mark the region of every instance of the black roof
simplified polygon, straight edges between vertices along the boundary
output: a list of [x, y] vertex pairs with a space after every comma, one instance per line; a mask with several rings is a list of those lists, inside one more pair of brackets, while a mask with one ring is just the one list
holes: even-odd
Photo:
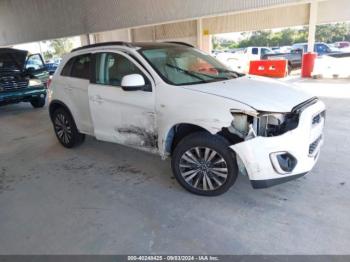
[[179, 42], [160, 42], [162, 43], [156, 42], [133, 42], [135, 43], [128, 42], [124, 42], [120, 41], [116, 42], [115, 41], [113, 42], [106, 42], [88, 45], [77, 48], [72, 50], [71, 52], [74, 52], [86, 49], [98, 47], [109, 46], [121, 46], [132, 47], [137, 48], [135, 47], [146, 48], [156, 48], [168, 46], [175, 46], [180, 45], [184, 46], [193, 47], [193, 46], [187, 43]]

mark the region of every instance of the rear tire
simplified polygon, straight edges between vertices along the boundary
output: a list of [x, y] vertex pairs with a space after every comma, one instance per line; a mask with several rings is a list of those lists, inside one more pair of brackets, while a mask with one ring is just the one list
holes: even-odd
[[73, 118], [69, 112], [63, 108], [59, 108], [54, 111], [52, 118], [53, 125], [56, 136], [59, 141], [64, 147], [68, 148], [72, 148], [78, 146], [83, 143], [85, 139], [85, 135], [80, 133], [77, 128]]
[[41, 108], [45, 106], [46, 101], [46, 97], [39, 97], [37, 98], [36, 98], [30, 101], [31, 105], [35, 108]]
[[215, 136], [205, 132], [196, 132], [182, 139], [176, 147], [173, 153], [172, 160], [172, 169], [175, 177], [182, 187], [194, 194], [208, 196], [216, 196], [225, 193], [235, 182], [238, 174], [238, 170], [236, 162], [236, 158], [234, 152], [230, 150], [228, 142], [223, 137]]

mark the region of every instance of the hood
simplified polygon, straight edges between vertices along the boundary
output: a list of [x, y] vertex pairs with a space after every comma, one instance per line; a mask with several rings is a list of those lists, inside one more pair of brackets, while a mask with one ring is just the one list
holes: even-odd
[[246, 76], [226, 81], [216, 82], [200, 85], [195, 85], [185, 86], [185, 88], [191, 90], [218, 96], [241, 102], [253, 108], [258, 111], [277, 112], [291, 112], [294, 107], [314, 97], [303, 92], [288, 84], [272, 79], [263, 77], [251, 76]]
[[19, 50], [10, 48], [0, 48], [0, 72], [3, 71], [15, 71], [20, 70], [18, 71], [23, 71], [25, 65], [26, 59], [28, 52], [23, 50]]

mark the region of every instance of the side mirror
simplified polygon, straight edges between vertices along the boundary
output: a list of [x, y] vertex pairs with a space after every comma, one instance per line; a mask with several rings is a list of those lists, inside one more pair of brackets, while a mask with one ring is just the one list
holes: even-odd
[[143, 90], [143, 89], [145, 86], [146, 85], [145, 80], [143, 76], [139, 74], [131, 74], [123, 77], [121, 83], [121, 88], [125, 91], [136, 91]]

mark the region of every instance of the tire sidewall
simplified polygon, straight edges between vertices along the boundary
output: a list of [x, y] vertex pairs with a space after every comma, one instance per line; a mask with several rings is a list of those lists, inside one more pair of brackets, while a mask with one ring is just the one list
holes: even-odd
[[31, 105], [35, 108], [41, 108], [45, 106], [46, 101], [46, 97], [43, 98], [41, 97], [37, 98], [36, 99], [31, 101]]
[[[229, 148], [229, 144], [224, 138], [206, 133], [202, 132], [198, 132], [193, 134], [186, 137], [178, 144], [173, 153], [172, 160], [172, 167], [173, 173], [176, 179], [184, 188], [190, 192], [198, 195], [211, 196], [215, 196], [220, 195], [224, 193], [229, 190], [231, 186], [235, 183], [238, 173], [238, 169], [234, 152]], [[222, 156], [226, 162], [228, 170], [228, 175], [227, 179], [223, 185], [217, 189], [210, 191], [206, 191], [195, 188], [188, 184], [185, 180], [181, 174], [179, 165], [181, 157], [185, 152], [194, 147], [207, 147], [214, 150]]]
[[[64, 147], [68, 148], [72, 148], [77, 144], [79, 143], [79, 133], [77, 129], [76, 125], [71, 115], [67, 111], [62, 108], [58, 108], [53, 114], [53, 125], [55, 134], [58, 140]], [[62, 114], [67, 120], [68, 121], [72, 131], [72, 137], [69, 143], [63, 143], [65, 142], [61, 140], [57, 133], [55, 126], [55, 121], [58, 114]]]

